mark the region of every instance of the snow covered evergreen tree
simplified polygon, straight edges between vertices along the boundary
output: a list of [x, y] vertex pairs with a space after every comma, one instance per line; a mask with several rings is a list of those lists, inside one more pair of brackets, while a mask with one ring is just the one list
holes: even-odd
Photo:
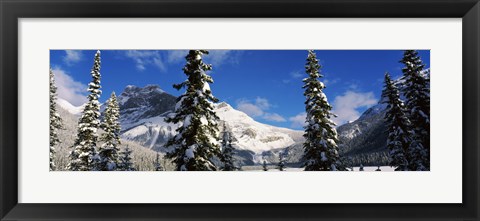
[[333, 171], [337, 170], [337, 165], [339, 158], [338, 148], [337, 144], [338, 140], [334, 122], [330, 118], [336, 116], [330, 112], [332, 108], [328, 102], [326, 97], [322, 90], [326, 87], [319, 79], [322, 76], [319, 71], [321, 67], [313, 50], [309, 50], [306, 65], [306, 73], [308, 74], [308, 78], [303, 79], [305, 92], [304, 92], [307, 117], [306, 118], [305, 135], [304, 150], [305, 170], [310, 171]]
[[121, 143], [119, 135], [121, 129], [119, 121], [120, 113], [119, 107], [116, 96], [113, 91], [111, 95], [107, 102], [107, 106], [104, 112], [104, 118], [102, 123], [100, 126], [105, 132], [100, 136], [100, 140], [104, 142], [100, 148], [98, 152], [99, 158], [98, 170], [107, 171], [113, 171], [118, 167], [119, 159], [118, 153], [119, 151], [118, 145]]
[[385, 85], [382, 94], [383, 101], [387, 104], [385, 118], [387, 126], [388, 137], [387, 140], [387, 146], [391, 160], [390, 161], [390, 166], [395, 167], [397, 171], [409, 171], [408, 152], [411, 143], [410, 130], [410, 122], [406, 114], [406, 110], [403, 102], [400, 97], [399, 90], [391, 79], [389, 74], [385, 73]]
[[164, 169], [161, 164], [160, 160], [160, 156], [158, 152], [156, 154], [156, 158], [154, 163], [154, 167], [155, 171], [164, 171]]
[[263, 166], [263, 171], [268, 171], [268, 167], [266, 162], [264, 159], [263, 163], [262, 168]]
[[354, 165], [353, 160], [351, 156], [349, 157], [341, 156], [339, 162], [338, 168], [341, 168], [338, 170], [349, 171], [353, 171], [353, 169]]
[[59, 115], [56, 108], [56, 104], [57, 88], [55, 84], [54, 74], [51, 68], [49, 72], [50, 82], [50, 136], [50, 154], [49, 152], [50, 158], [50, 171], [52, 171], [56, 169], [55, 162], [54, 163], [55, 148], [55, 144], [56, 146], [60, 142], [57, 131], [63, 128], [62, 120]]
[[132, 156], [131, 158], [132, 150], [127, 146], [124, 151], [121, 152], [120, 155], [119, 165], [117, 169], [121, 171], [135, 171], [135, 169], [133, 165]]
[[98, 157], [96, 154], [96, 145], [98, 136], [97, 133], [100, 123], [100, 104], [98, 100], [101, 94], [100, 77], [101, 79], [100, 70], [101, 62], [100, 51], [97, 51], [95, 55], [94, 64], [91, 72], [92, 80], [88, 86], [88, 90], [90, 93], [88, 96], [88, 101], [85, 106], [78, 123], [77, 136], [73, 146], [73, 149], [70, 153], [70, 162], [66, 169], [76, 171], [84, 171], [97, 170], [96, 166], [98, 162]]
[[409, 170], [429, 170], [430, 158], [430, 122], [429, 118], [430, 114], [430, 99], [429, 78], [423, 74], [425, 65], [420, 58], [417, 51], [413, 50], [405, 50], [403, 59], [400, 62], [406, 66], [401, 70], [404, 74], [403, 78], [405, 86], [402, 91], [405, 98], [405, 103], [407, 111], [407, 115], [411, 123], [413, 133], [411, 134], [413, 141], [409, 151]]
[[285, 158], [284, 153], [280, 152], [279, 153], [279, 161], [277, 165], [278, 170], [280, 171], [284, 171], [285, 167]]
[[166, 156], [174, 161], [177, 170], [184, 171], [206, 171], [217, 170], [217, 166], [212, 161], [212, 157], [220, 157], [221, 153], [218, 143], [218, 137], [217, 123], [219, 119], [213, 109], [213, 103], [218, 101], [212, 94], [209, 85], [214, 80], [205, 72], [212, 69], [211, 65], [203, 63], [202, 55], [209, 53], [205, 50], [190, 50], [186, 58], [187, 62], [183, 70], [188, 79], [183, 82], [174, 86], [178, 91], [182, 88], [186, 89], [185, 93], [178, 98], [175, 113], [164, 120], [168, 123], [181, 123], [180, 127], [176, 130], [177, 134], [167, 142], [166, 147], [173, 147], [173, 151], [169, 152]]
[[234, 165], [234, 158], [235, 150], [232, 145], [232, 138], [233, 134], [229, 131], [224, 123], [222, 135], [222, 139], [221, 144], [222, 153], [220, 159], [223, 164], [223, 165], [220, 170], [227, 171], [234, 171], [240, 169]]

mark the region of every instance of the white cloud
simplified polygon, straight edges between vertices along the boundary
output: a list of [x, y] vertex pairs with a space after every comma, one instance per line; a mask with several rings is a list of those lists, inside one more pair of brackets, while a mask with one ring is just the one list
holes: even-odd
[[300, 81], [301, 82], [300, 78], [308, 76], [306, 74], [301, 71], [297, 70], [295, 71], [293, 71], [289, 73], [289, 77], [288, 79], [284, 79], [281, 81], [285, 84], [287, 84], [291, 82], [296, 82]]
[[63, 70], [59, 67], [52, 68], [55, 78], [55, 82], [57, 87], [57, 91], [58, 97], [68, 101], [75, 106], [79, 106], [87, 102], [86, 93], [87, 95], [87, 86], [80, 82], [76, 81], [69, 75]]
[[263, 110], [268, 110], [270, 107], [271, 106], [268, 100], [264, 98], [257, 97], [255, 100], [255, 104], [260, 108]]
[[158, 57], [154, 57], [152, 60], [153, 65], [155, 66], [162, 71], [165, 71], [167, 69], [165, 65], [162, 60]]
[[147, 65], [152, 65], [156, 67], [161, 71], [166, 71], [166, 66], [163, 61], [159, 52], [159, 51], [137, 50], [129, 50], [125, 52], [125, 56], [132, 59], [135, 63], [136, 64], [136, 68], [141, 71], [145, 70]]
[[212, 65], [219, 66], [225, 62], [225, 61], [229, 60], [229, 56], [231, 55], [232, 51], [228, 50], [211, 50], [207, 56], [206, 54], [204, 59], [209, 63], [212, 63]]
[[238, 100], [237, 103], [236, 109], [243, 112], [252, 117], [257, 118], [255, 117], [260, 117], [268, 121], [279, 122], [285, 122], [286, 120], [285, 118], [280, 115], [276, 113], [273, 113], [267, 112], [269, 108], [270, 110], [271, 105], [267, 99], [259, 97], [258, 97], [253, 101], [252, 101], [245, 99]]
[[82, 51], [78, 50], [65, 50], [66, 55], [63, 57], [63, 61], [68, 65], [72, 65], [72, 64], [77, 62], [81, 60], [83, 56]]
[[339, 82], [340, 80], [339, 78], [335, 78], [331, 80], [327, 79], [324, 79], [323, 82], [326, 86], [330, 86], [335, 84]]
[[185, 58], [188, 53], [188, 50], [169, 50], [167, 53], [167, 62], [172, 63], [177, 63], [183, 61], [185, 61]]
[[302, 77], [303, 75], [304, 74], [299, 71], [294, 71], [290, 73], [290, 76], [293, 78], [297, 79]]
[[258, 117], [263, 115], [264, 113], [264, 112], [261, 108], [254, 104], [247, 101], [241, 101], [237, 103], [237, 105], [236, 109], [243, 112], [252, 117]]
[[226, 63], [234, 64], [238, 64], [239, 62], [239, 58], [241, 54], [242, 53], [238, 51], [226, 50], [210, 50], [208, 55], [205, 55], [205, 59], [206, 63], [211, 63], [214, 67], [217, 66], [217, 67], [222, 65]]
[[263, 119], [270, 121], [277, 122], [286, 122], [286, 119], [280, 115], [276, 113], [266, 113], [263, 115]]
[[333, 108], [332, 112], [338, 116], [332, 119], [338, 125], [351, 121], [358, 119], [361, 113], [356, 109], [363, 107], [368, 108], [378, 103], [378, 101], [372, 92], [361, 93], [352, 91], [347, 91], [342, 95], [338, 95], [340, 96], [335, 97], [333, 104]]
[[352, 83], [348, 85], [348, 88], [352, 90], [357, 90], [359, 87], [357, 83]]
[[213, 68], [220, 66], [224, 64], [239, 64], [240, 62], [241, 56], [243, 55], [244, 51], [230, 50], [210, 50], [208, 55], [206, 55], [204, 59], [205, 59], [206, 63], [210, 63], [215, 67]]
[[[347, 91], [342, 95], [335, 97], [333, 104], [332, 103], [333, 108], [332, 112], [338, 116], [332, 119], [338, 126], [349, 121], [356, 120], [362, 114], [356, 109], [364, 107], [368, 108], [378, 103], [378, 101], [375, 97], [373, 92], [369, 92], [363, 93], [351, 91]], [[302, 112], [288, 119], [291, 123], [291, 128], [300, 128], [306, 125], [305, 121], [306, 119], [306, 113]]]
[[289, 120], [291, 123], [291, 127], [294, 128], [300, 128], [306, 125], [306, 112], [302, 112], [294, 116], [289, 118]]

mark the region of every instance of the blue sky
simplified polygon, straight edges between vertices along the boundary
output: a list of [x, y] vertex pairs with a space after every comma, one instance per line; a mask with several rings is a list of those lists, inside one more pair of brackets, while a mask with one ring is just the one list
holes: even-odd
[[[304, 68], [307, 50], [211, 50], [204, 58], [205, 62], [213, 64], [213, 69], [210, 73], [215, 81], [211, 86], [212, 93], [222, 101], [225, 101], [237, 109], [245, 112], [259, 122], [296, 129], [301, 129], [305, 116], [302, 80], [306, 75]], [[400, 77], [402, 65], [399, 61], [404, 53], [400, 50], [315, 50], [322, 66], [323, 81], [327, 87], [324, 91], [334, 111], [339, 116], [333, 120], [340, 124], [356, 119], [368, 108], [376, 104], [381, 96], [384, 72], [388, 71], [394, 78]], [[158, 84], [166, 92], [177, 96], [184, 92], [175, 90], [172, 85], [183, 81], [185, 77], [182, 69], [187, 51], [179, 50], [162, 51], [144, 50], [102, 50], [102, 64], [101, 69], [103, 94], [100, 101], [104, 102], [113, 90], [119, 95], [128, 84], [142, 87], [149, 84]], [[56, 76], [59, 97], [77, 106], [86, 101], [86, 86], [91, 79], [90, 72], [93, 62], [95, 50], [52, 50], [50, 55], [52, 68]], [[418, 52], [426, 66], [430, 68], [430, 51], [424, 50]]]

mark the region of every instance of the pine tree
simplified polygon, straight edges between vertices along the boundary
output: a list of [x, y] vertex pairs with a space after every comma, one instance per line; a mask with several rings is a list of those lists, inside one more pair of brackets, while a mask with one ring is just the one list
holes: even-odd
[[120, 113], [119, 107], [116, 96], [113, 91], [111, 95], [107, 102], [107, 106], [104, 113], [104, 118], [102, 123], [100, 126], [105, 132], [100, 136], [100, 140], [104, 142], [99, 149], [98, 153], [100, 160], [98, 167], [99, 170], [106, 171], [111, 171], [115, 170], [118, 166], [119, 160], [118, 154], [119, 150], [118, 145], [121, 144], [119, 135], [121, 129], [119, 121]]
[[55, 147], [60, 141], [58, 137], [57, 131], [60, 129], [63, 129], [62, 118], [61, 120], [60, 116], [57, 111], [56, 106], [57, 86], [56, 88], [55, 84], [54, 74], [51, 68], [49, 72], [50, 82], [50, 154], [49, 152], [50, 158], [50, 171], [52, 171], [56, 169], [55, 162], [54, 164]]
[[174, 86], [178, 91], [182, 88], [186, 89], [185, 93], [178, 98], [175, 112], [169, 117], [164, 120], [168, 123], [181, 123], [180, 127], [176, 130], [177, 134], [167, 142], [166, 146], [175, 148], [171, 152], [167, 153], [167, 157], [173, 160], [177, 170], [184, 171], [206, 171], [217, 170], [217, 166], [212, 161], [212, 157], [220, 157], [221, 153], [218, 143], [218, 139], [217, 122], [219, 119], [213, 109], [213, 103], [218, 101], [212, 94], [209, 85], [214, 80], [205, 72], [212, 69], [211, 65], [203, 63], [202, 55], [209, 52], [205, 50], [190, 50], [186, 58], [187, 63], [183, 69], [188, 80]]
[[285, 167], [285, 158], [284, 153], [280, 152], [279, 153], [279, 161], [277, 165], [277, 169], [280, 171], [284, 171]]
[[232, 134], [230, 131], [229, 132], [224, 122], [222, 136], [223, 134], [221, 144], [222, 153], [220, 158], [221, 162], [222, 160], [223, 166], [220, 170], [227, 171], [234, 171], [240, 169], [234, 165], [234, 158], [235, 150], [232, 145]]
[[263, 163], [262, 168], [263, 166], [263, 171], [268, 171], [268, 167], [266, 162], [264, 159]]
[[123, 150], [120, 154], [120, 160], [119, 165], [117, 169], [121, 171], [135, 171], [135, 169], [133, 165], [132, 156], [131, 158], [132, 150], [127, 146], [124, 151]]
[[101, 62], [100, 51], [97, 51], [95, 55], [94, 64], [91, 72], [92, 80], [89, 84], [88, 90], [90, 93], [88, 96], [88, 101], [85, 106], [80, 119], [79, 119], [77, 131], [77, 137], [73, 145], [73, 149], [70, 153], [70, 162], [67, 169], [74, 171], [84, 171], [97, 170], [96, 166], [98, 158], [96, 154], [97, 133], [100, 123], [100, 104], [98, 100], [101, 94], [100, 77], [101, 79], [100, 70]]
[[329, 104], [325, 95], [322, 90], [326, 87], [323, 83], [319, 81], [319, 77], [324, 77], [320, 73], [320, 65], [313, 50], [309, 50], [306, 65], [306, 73], [308, 74], [308, 78], [303, 79], [305, 92], [304, 92], [307, 117], [306, 120], [307, 125], [305, 127], [304, 158], [305, 162], [304, 166], [306, 171], [333, 171], [337, 170], [337, 165], [339, 158], [338, 148], [337, 144], [338, 140], [334, 122], [330, 118], [336, 116], [330, 112], [332, 108]]
[[413, 141], [409, 151], [409, 156], [411, 157], [409, 167], [410, 170], [429, 170], [430, 158], [430, 122], [429, 118], [430, 114], [430, 99], [429, 78], [424, 75], [424, 68], [425, 66], [418, 55], [418, 52], [414, 50], [405, 50], [403, 59], [400, 62], [406, 66], [401, 70], [404, 74], [403, 78], [405, 82], [405, 86], [402, 91], [405, 97], [405, 103], [407, 111], [407, 115], [410, 120], [412, 127], [412, 137]]
[[158, 151], [156, 154], [156, 158], [154, 162], [154, 167], [155, 171], [164, 171], [164, 169], [161, 164], [160, 159]]
[[391, 160], [390, 161], [390, 166], [395, 167], [397, 171], [404, 171], [408, 170], [408, 150], [411, 144], [410, 129], [410, 122], [405, 112], [406, 112], [404, 104], [400, 97], [399, 90], [391, 79], [389, 74], [385, 73], [385, 84], [384, 89], [382, 92], [382, 99], [387, 105], [385, 117], [388, 135], [387, 146]]
[[341, 156], [339, 162], [340, 165], [336, 165], [339, 166], [336, 168], [341, 168], [338, 170], [349, 171], [353, 171], [353, 161], [352, 157], [349, 157]]

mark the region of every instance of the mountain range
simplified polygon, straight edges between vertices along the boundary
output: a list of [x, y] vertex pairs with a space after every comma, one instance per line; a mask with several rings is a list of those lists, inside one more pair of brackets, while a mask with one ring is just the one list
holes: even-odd
[[[252, 165], [262, 163], [265, 159], [266, 163], [276, 163], [280, 152], [287, 153], [286, 161], [291, 164], [300, 164], [303, 151], [303, 131], [272, 126], [258, 122], [244, 113], [235, 109], [226, 102], [214, 104], [214, 110], [220, 119], [220, 131], [227, 130], [231, 131], [233, 135], [233, 145], [237, 152], [236, 156], [237, 162], [243, 165]], [[169, 150], [163, 146], [168, 139], [174, 136], [179, 125], [166, 123], [164, 119], [175, 109], [176, 97], [165, 92], [157, 85], [148, 85], [144, 87], [128, 85], [118, 97], [120, 109], [121, 138], [127, 140], [138, 143], [145, 148], [164, 153]], [[339, 149], [343, 155], [352, 157], [386, 152], [386, 136], [383, 118], [386, 108], [384, 104], [378, 104], [368, 109], [355, 121], [337, 127], [340, 143]], [[79, 116], [83, 107], [75, 107], [65, 100], [58, 98], [57, 105], [73, 115]]]

